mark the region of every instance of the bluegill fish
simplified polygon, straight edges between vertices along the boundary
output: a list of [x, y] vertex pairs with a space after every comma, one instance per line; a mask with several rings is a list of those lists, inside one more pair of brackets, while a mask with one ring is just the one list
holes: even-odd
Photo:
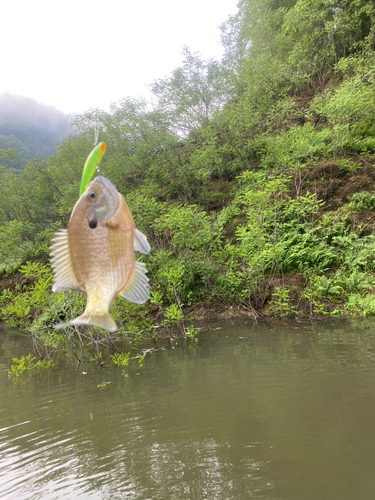
[[87, 304], [84, 313], [68, 323], [57, 324], [53, 328], [60, 328], [70, 325], [94, 325], [105, 329], [110, 332], [116, 331], [117, 327], [109, 313], [109, 309], [116, 296], [120, 295], [133, 302], [141, 304], [147, 301], [149, 296], [148, 280], [144, 264], [136, 262], [134, 250], [149, 254], [150, 248], [146, 236], [137, 229], [129, 209], [123, 197], [108, 179], [99, 175], [91, 182], [76, 204], [71, 215], [67, 230], [60, 230], [55, 236], [51, 249], [52, 263], [56, 280], [52, 288], [53, 293], [71, 289], [87, 294]]

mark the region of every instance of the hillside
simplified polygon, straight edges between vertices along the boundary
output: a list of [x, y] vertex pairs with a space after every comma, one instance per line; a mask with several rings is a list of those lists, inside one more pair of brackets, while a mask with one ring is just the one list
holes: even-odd
[[0, 96], [0, 148], [15, 147], [14, 145], [7, 145], [19, 140], [21, 143], [17, 149], [23, 156], [27, 160], [38, 155], [45, 156], [56, 152], [56, 144], [61, 142], [71, 133], [70, 126], [72, 117], [63, 113], [54, 107], [40, 103], [33, 99], [19, 96], [3, 92]]
[[107, 143], [108, 149], [100, 169], [125, 196], [139, 228], [148, 236], [152, 250], [152, 258], [139, 257], [147, 264], [152, 292], [151, 303], [142, 307], [117, 298], [111, 311], [122, 332], [153, 335], [155, 320], [167, 328], [185, 317], [221, 311], [245, 314], [254, 318], [264, 315], [307, 317], [350, 314], [375, 315], [375, 177], [373, 168], [375, 157], [375, 10], [372, 2], [364, 0], [334, 2], [326, 0], [246, 0], [240, 2], [238, 14], [222, 25], [222, 33], [225, 55], [222, 61], [205, 61], [185, 48], [185, 62], [169, 76], [150, 85], [159, 105], [152, 109], [140, 100], [124, 99], [107, 112], [87, 113], [75, 118], [76, 135], [64, 141], [56, 156], [32, 161], [21, 174], [7, 173], [0, 184], [0, 258], [5, 274], [2, 288], [9, 288], [9, 275], [16, 273], [19, 289], [2, 293], [2, 317], [12, 324], [31, 328], [43, 335], [56, 335], [47, 328], [57, 320], [76, 315], [82, 308], [81, 296], [70, 293], [50, 295], [52, 276], [48, 261], [48, 250], [53, 232], [66, 225], [78, 196], [81, 171], [99, 130], [99, 140]]

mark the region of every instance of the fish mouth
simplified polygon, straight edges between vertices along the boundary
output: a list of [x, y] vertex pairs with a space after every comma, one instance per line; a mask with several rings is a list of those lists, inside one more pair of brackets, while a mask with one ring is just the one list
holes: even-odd
[[89, 226], [91, 229], [95, 229], [97, 226], [98, 222], [96, 218], [91, 218], [93, 219], [89, 219]]

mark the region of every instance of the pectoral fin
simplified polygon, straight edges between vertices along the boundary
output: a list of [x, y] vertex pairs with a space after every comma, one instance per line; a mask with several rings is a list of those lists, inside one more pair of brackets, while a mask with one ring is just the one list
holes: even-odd
[[135, 227], [134, 234], [134, 250], [138, 251], [145, 254], [150, 255], [150, 246], [148, 242], [147, 237], [140, 231], [136, 228]]
[[71, 264], [68, 241], [68, 233], [66, 229], [63, 229], [56, 233], [52, 241], [54, 242], [51, 247], [52, 265], [56, 280], [51, 291], [56, 292], [72, 290], [83, 292], [83, 290], [75, 278]]
[[147, 271], [142, 263], [136, 262], [132, 278], [130, 280], [127, 284], [124, 289], [119, 292], [119, 295], [131, 301], [136, 303], [141, 304], [147, 301], [150, 296], [150, 292], [148, 286], [148, 282], [149, 280], [146, 275]]

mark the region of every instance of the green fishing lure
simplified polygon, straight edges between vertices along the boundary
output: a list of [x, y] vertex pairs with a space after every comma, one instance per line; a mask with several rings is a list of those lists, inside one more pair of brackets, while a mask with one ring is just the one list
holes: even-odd
[[80, 197], [87, 188], [95, 171], [95, 167], [99, 164], [103, 157], [106, 150], [106, 145], [104, 142], [100, 142], [91, 152], [86, 161], [82, 175], [82, 178], [80, 188]]

